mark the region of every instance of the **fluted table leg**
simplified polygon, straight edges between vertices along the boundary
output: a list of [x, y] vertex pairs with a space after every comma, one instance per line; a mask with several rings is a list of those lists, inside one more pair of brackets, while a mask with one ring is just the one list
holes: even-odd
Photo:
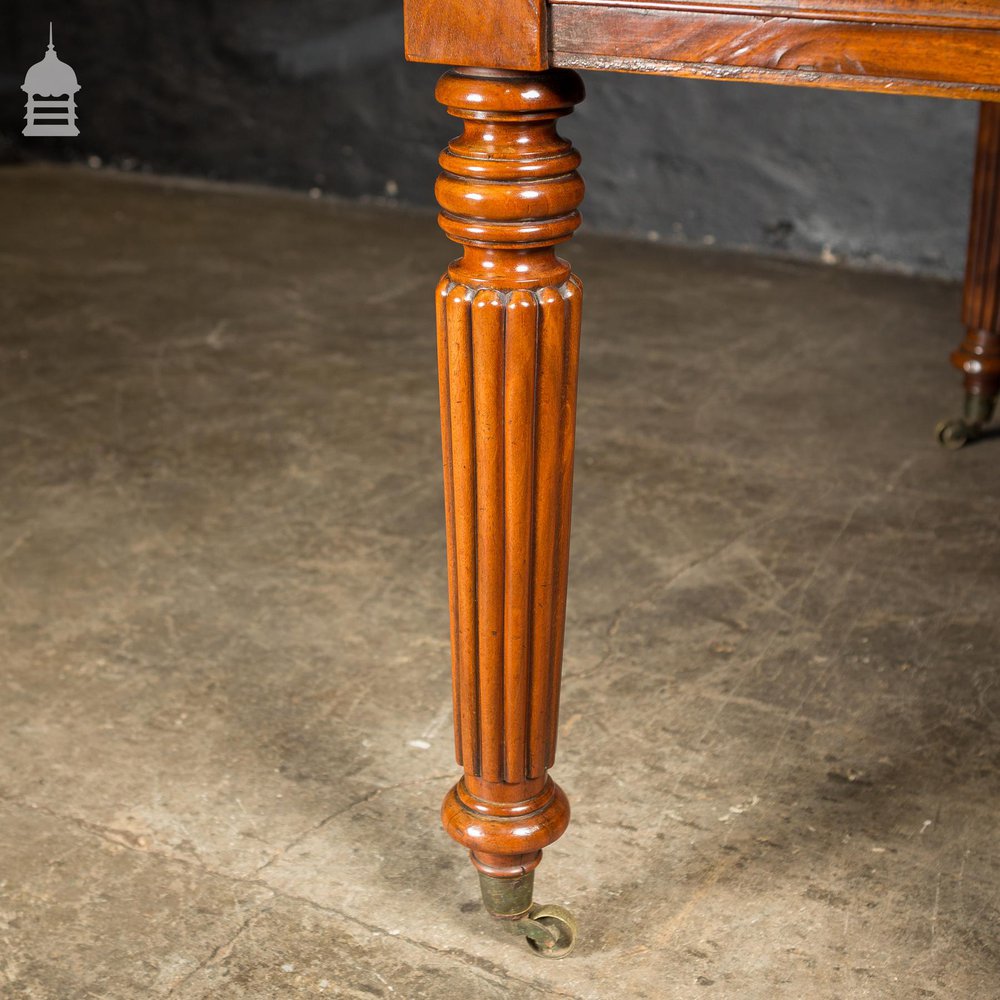
[[983, 102], [980, 106], [980, 117], [963, 307], [963, 321], [966, 328], [966, 336], [960, 347], [951, 355], [952, 364], [964, 373], [965, 404], [963, 417], [939, 424], [937, 431], [940, 442], [950, 448], [958, 448], [980, 436], [984, 427], [993, 416], [1000, 387], [1000, 104]]
[[554, 759], [566, 597], [581, 296], [581, 284], [553, 249], [577, 229], [584, 185], [576, 171], [580, 156], [556, 132], [556, 121], [584, 97], [581, 80], [569, 70], [530, 74], [469, 69], [447, 73], [438, 84], [437, 98], [465, 127], [441, 155], [442, 173], [437, 184], [441, 227], [463, 250], [438, 287], [438, 344], [447, 529], [456, 753], [465, 775], [446, 797], [441, 817], [449, 834], [471, 852], [489, 912], [518, 926], [542, 954], [568, 952], [574, 932], [569, 914], [557, 907], [532, 907], [532, 881], [543, 850], [566, 830], [570, 814], [566, 797], [546, 773]]

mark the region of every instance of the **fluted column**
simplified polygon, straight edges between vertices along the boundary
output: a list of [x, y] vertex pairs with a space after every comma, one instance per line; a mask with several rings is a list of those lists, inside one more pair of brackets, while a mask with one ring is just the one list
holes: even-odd
[[[464, 127], [439, 158], [443, 169], [436, 188], [442, 229], [464, 249], [438, 287], [438, 340], [457, 759], [465, 774], [446, 798], [441, 816], [450, 835], [470, 850], [473, 863], [488, 880], [517, 880], [537, 867], [542, 849], [564, 833], [570, 815], [566, 797], [546, 774], [554, 759], [566, 598], [581, 297], [581, 284], [553, 249], [577, 229], [584, 185], [576, 172], [580, 157], [556, 131], [556, 121], [584, 97], [580, 79], [570, 70], [531, 74], [465, 70], [443, 76], [436, 97]], [[484, 884], [488, 907], [497, 915], [514, 916], [524, 903], [492, 898]]]
[[961, 345], [951, 356], [951, 363], [963, 372], [966, 399], [964, 418], [940, 424], [938, 429], [939, 439], [948, 447], [959, 447], [980, 434], [984, 425], [992, 417], [1000, 387], [1000, 104], [983, 102], [980, 106], [980, 119], [976, 157], [962, 318], [967, 332]]

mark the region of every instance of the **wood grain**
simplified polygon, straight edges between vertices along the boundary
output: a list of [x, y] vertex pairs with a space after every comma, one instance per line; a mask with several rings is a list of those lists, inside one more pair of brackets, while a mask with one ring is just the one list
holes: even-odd
[[549, 0], [553, 7], [561, 4], [629, 8], [640, 8], [723, 15], [739, 14], [760, 17], [801, 18], [820, 20], [845, 20], [863, 22], [925, 25], [964, 28], [1000, 28], [1000, 11], [995, 0], [967, 0], [963, 2], [941, 2], [937, 0], [805, 0], [739, 0], [735, 2], [724, 0]]
[[412, 61], [525, 70], [540, 70], [548, 67], [547, 10], [544, 0], [404, 0], [404, 35], [406, 58]]
[[442, 229], [464, 249], [438, 287], [438, 335], [457, 755], [465, 776], [445, 800], [443, 819], [450, 834], [470, 849], [479, 869], [494, 874], [531, 870], [544, 846], [566, 829], [569, 803], [546, 774], [554, 758], [567, 579], [580, 316], [581, 284], [553, 249], [577, 229], [583, 188], [578, 172], [579, 156], [556, 131], [556, 121], [584, 96], [578, 76], [570, 72], [486, 74], [472, 71], [445, 74], [436, 96], [464, 126], [441, 156], [442, 173], [436, 186]]
[[983, 26], [962, 28], [935, 26], [915, 20], [836, 19], [701, 11], [707, 5], [661, 4], [642, 6], [602, 2], [556, 3], [551, 6], [552, 65], [729, 80], [790, 84], [842, 89], [1000, 100], [1000, 18], [980, 17]]

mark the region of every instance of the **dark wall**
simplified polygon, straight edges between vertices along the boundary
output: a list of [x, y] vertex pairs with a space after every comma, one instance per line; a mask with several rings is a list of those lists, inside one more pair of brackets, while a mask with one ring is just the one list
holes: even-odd
[[[433, 84], [441, 69], [402, 61], [401, 0], [193, 0], [184, 4], [162, 0], [7, 0], [0, 11], [0, 157], [88, 158], [138, 169], [311, 188], [349, 196], [384, 195], [430, 205], [437, 150], [457, 129], [433, 100]], [[976, 109], [968, 103], [594, 73], [586, 76], [589, 98], [563, 126], [585, 157], [586, 225], [674, 241], [763, 248], [956, 275], [963, 265]], [[78, 72], [79, 139], [22, 138], [24, 94], [19, 90], [26, 68], [44, 55], [48, 19], [53, 20], [58, 54]]]

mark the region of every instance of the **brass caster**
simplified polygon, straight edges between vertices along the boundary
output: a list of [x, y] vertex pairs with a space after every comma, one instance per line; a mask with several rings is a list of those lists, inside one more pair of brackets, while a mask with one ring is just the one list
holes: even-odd
[[937, 425], [935, 434], [939, 443], [950, 450], [957, 450], [982, 436], [985, 425], [992, 419], [998, 398], [994, 395], [978, 392], [966, 392], [963, 417], [941, 422]]
[[540, 905], [534, 904], [526, 916], [514, 925], [517, 931], [525, 935], [528, 945], [539, 955], [549, 958], [562, 958], [568, 956], [574, 948], [578, 929], [575, 918], [566, 908], [556, 905]]
[[975, 440], [979, 435], [979, 428], [968, 424], [961, 418], [954, 419], [940, 422], [935, 429], [935, 435], [939, 444], [950, 450], [958, 450], [965, 446], [970, 440]]
[[540, 906], [530, 900], [535, 883], [535, 872], [530, 870], [517, 877], [500, 878], [480, 872], [479, 882], [487, 912], [495, 919], [500, 920], [512, 934], [520, 934], [537, 954], [550, 958], [566, 958], [576, 943], [576, 919], [564, 906]]
[[485, 906], [492, 917], [502, 922], [510, 932], [524, 936], [528, 944], [537, 954], [551, 958], [566, 957], [574, 948], [577, 932], [576, 920], [566, 908], [556, 905], [541, 905], [531, 902], [535, 875], [533, 870], [516, 877], [496, 877], [480, 872], [480, 884]]

